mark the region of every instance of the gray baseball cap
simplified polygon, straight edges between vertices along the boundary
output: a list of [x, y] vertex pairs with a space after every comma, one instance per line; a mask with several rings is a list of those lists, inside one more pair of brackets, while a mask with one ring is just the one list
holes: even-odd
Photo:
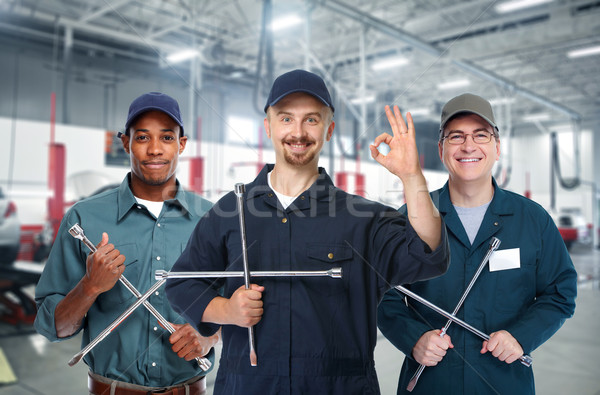
[[440, 133], [442, 133], [446, 123], [454, 116], [460, 113], [472, 113], [478, 115], [488, 122], [498, 133], [499, 130], [496, 124], [491, 104], [485, 99], [479, 96], [470, 93], [466, 93], [455, 97], [448, 101], [443, 107], [441, 114]]

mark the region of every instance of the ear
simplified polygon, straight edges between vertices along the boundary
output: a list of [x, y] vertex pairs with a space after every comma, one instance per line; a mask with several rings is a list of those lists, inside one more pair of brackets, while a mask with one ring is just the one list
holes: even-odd
[[179, 138], [179, 154], [180, 156], [183, 152], [186, 146], [187, 140], [188, 139], [187, 136], [182, 136], [180, 137]]
[[333, 122], [332, 120], [328, 128], [326, 137], [326, 141], [330, 141], [331, 138], [334, 130], [335, 124], [334, 120]]
[[267, 117], [265, 117], [263, 121], [266, 134], [269, 139], [271, 139], [270, 125]]
[[130, 136], [124, 133], [122, 133], [120, 138], [124, 149], [127, 154], [130, 154], [129, 144], [130, 140]]
[[497, 162], [500, 158], [501, 151], [500, 146], [500, 139], [497, 139], [496, 142], [496, 160]]
[[443, 143], [442, 141], [438, 141], [438, 151], [440, 160], [443, 162]]

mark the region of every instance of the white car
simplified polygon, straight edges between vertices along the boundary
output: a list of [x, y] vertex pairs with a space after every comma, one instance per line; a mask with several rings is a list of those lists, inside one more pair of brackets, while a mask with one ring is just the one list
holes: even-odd
[[16, 260], [20, 247], [20, 236], [21, 238], [20, 223], [17, 214], [17, 209], [15, 203], [7, 198], [0, 187], [0, 265], [10, 265]]

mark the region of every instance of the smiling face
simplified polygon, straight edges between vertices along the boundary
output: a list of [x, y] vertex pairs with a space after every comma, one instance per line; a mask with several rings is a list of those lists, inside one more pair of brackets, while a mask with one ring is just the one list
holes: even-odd
[[272, 141], [276, 155], [276, 165], [291, 166], [297, 168], [317, 168], [319, 155], [325, 141], [330, 140], [334, 127], [331, 110], [320, 101], [311, 95], [299, 92], [288, 95], [276, 104], [268, 109], [264, 124], [267, 135]]
[[496, 138], [492, 138], [490, 142], [483, 144], [478, 144], [473, 141], [472, 134], [484, 130], [495, 135], [495, 131], [493, 127], [481, 117], [475, 114], [465, 113], [452, 118], [444, 127], [443, 137], [453, 132], [461, 132], [467, 135], [464, 144], [452, 145], [445, 139], [438, 143], [440, 158], [449, 173], [450, 182], [459, 183], [491, 183], [493, 164], [499, 159], [500, 153], [500, 141]]
[[187, 137], [180, 137], [180, 127], [171, 117], [160, 111], [150, 111], [142, 114], [130, 127], [127, 134], [121, 137], [125, 151], [130, 155], [131, 165], [131, 187], [135, 196], [148, 200], [164, 200], [174, 195], [176, 182], [175, 174], [178, 163], [178, 158], [185, 148]]

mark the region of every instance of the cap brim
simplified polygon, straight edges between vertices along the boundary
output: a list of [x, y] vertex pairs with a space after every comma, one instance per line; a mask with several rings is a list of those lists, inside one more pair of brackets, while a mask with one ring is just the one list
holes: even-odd
[[182, 134], [183, 132], [183, 126], [172, 113], [161, 108], [157, 106], [147, 106], [139, 109], [130, 116], [125, 126], [125, 131], [126, 133], [133, 122], [138, 116], [146, 112], [154, 110], [162, 112], [168, 115], [175, 122], [180, 126]]
[[330, 107], [334, 112], [334, 110], [333, 106], [329, 105], [327, 101], [325, 99], [311, 91], [304, 89], [295, 89], [287, 92], [281, 95], [275, 99], [273, 100], [264, 107], [264, 112], [266, 113], [268, 108], [275, 105], [281, 100], [285, 97], [293, 93], [301, 92], [309, 94], [314, 97], [318, 99], [324, 104], [328, 107]]

